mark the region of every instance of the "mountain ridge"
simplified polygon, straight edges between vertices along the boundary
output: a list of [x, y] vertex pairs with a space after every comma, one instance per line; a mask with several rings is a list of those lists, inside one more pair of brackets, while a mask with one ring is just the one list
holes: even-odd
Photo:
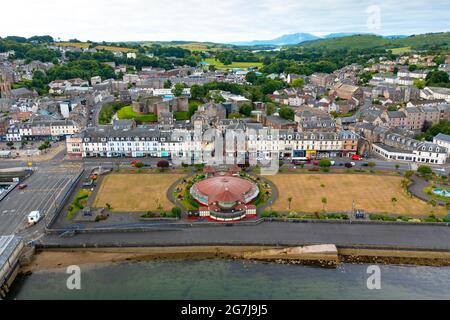
[[[274, 46], [293, 45], [300, 44], [306, 42], [317, 40], [321, 40], [332, 39], [351, 36], [358, 35], [377, 35], [375, 34], [368, 33], [346, 32], [339, 33], [332, 33], [327, 35], [321, 36], [317, 36], [313, 34], [309, 33], [300, 33], [286, 34], [276, 38], [268, 40], [257, 40], [238, 42], [232, 42], [227, 44], [238, 46], [249, 46], [270, 45]], [[397, 38], [404, 38], [409, 36], [403, 35], [390, 35], [386, 36], [381, 37], [392, 39]]]

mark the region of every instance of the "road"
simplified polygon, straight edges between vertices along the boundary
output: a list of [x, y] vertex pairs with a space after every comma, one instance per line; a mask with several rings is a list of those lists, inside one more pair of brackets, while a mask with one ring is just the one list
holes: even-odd
[[76, 246], [92, 246], [97, 245], [102, 246], [127, 246], [146, 245], [150, 246], [167, 245], [243, 245], [292, 245], [323, 244], [377, 246], [390, 246], [414, 248], [450, 250], [450, 227], [442, 226], [416, 225], [342, 224], [322, 223], [296, 223], [267, 222], [254, 226], [243, 226], [199, 227], [168, 231], [151, 231], [147, 232], [123, 233], [78, 234], [70, 238], [62, 238], [57, 235], [46, 236], [39, 240], [41, 244], [49, 245]]
[[[380, 169], [383, 170], [397, 170], [402, 171], [413, 170], [417, 170], [417, 168], [420, 164], [402, 162], [392, 161], [388, 161], [376, 158], [372, 158], [364, 159], [360, 161], [354, 161], [349, 158], [331, 158], [330, 160], [336, 161], [336, 165], [331, 168], [342, 168], [346, 163], [353, 162], [355, 163], [355, 168], [359, 168], [368, 169], [368, 167], [363, 165], [371, 162], [375, 163], [375, 167], [371, 168], [374, 170]], [[432, 166], [429, 164], [425, 164], [431, 167], [436, 174], [441, 175], [450, 174], [450, 162], [449, 164]], [[291, 164], [287, 159], [284, 167], [295, 167], [295, 165]], [[314, 164], [307, 164], [303, 167], [308, 168], [314, 167]]]
[[23, 190], [15, 189], [4, 199], [0, 203], [0, 236], [3, 235], [13, 234], [19, 232], [24, 235], [31, 236], [38, 235], [39, 232], [34, 233], [44, 223], [43, 220], [36, 226], [28, 228], [27, 223], [27, 217], [30, 212], [38, 210], [44, 215], [54, 209], [56, 205], [70, 185], [70, 183], [80, 171], [80, 166], [67, 166], [61, 165], [59, 166], [54, 166], [38, 167], [33, 175], [23, 182], [29, 186]]

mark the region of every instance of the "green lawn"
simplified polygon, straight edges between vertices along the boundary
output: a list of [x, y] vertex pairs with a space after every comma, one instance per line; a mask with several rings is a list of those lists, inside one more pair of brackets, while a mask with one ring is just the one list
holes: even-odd
[[393, 54], [400, 55], [404, 54], [411, 51], [411, 47], [403, 47], [399, 48], [389, 49], [391, 50]]
[[176, 120], [179, 121], [189, 120], [189, 117], [188, 112], [183, 111], [181, 112], [176, 112], [174, 113], [175, 117]]
[[132, 119], [146, 123], [153, 122], [157, 122], [157, 117], [156, 115], [152, 113], [148, 114], [140, 114], [135, 112], [131, 106], [126, 106], [128, 107], [124, 107], [117, 112], [117, 115], [119, 119]]
[[234, 62], [230, 65], [225, 65], [221, 62], [213, 58], [209, 58], [204, 60], [211, 65], [213, 65], [218, 69], [224, 70], [236, 68], [241, 68], [245, 69], [251, 67], [263, 68], [263, 63], [259, 62]]
[[67, 218], [68, 220], [72, 220], [78, 212], [84, 208], [87, 204], [88, 199], [91, 195], [93, 193], [89, 190], [85, 189], [80, 189], [82, 190], [79, 190], [72, 203], [69, 205], [68, 210]]

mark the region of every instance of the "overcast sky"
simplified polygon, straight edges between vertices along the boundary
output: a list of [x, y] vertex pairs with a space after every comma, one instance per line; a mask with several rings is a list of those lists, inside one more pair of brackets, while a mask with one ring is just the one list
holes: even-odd
[[431, 32], [450, 31], [450, 0], [390, 0], [376, 1], [354, 0], [79, 0], [75, 1], [61, 0], [1, 0], [0, 36], [15, 35], [29, 37], [35, 35], [48, 35], [65, 40], [75, 38], [80, 40], [105, 41], [152, 41], [188, 40], [221, 42], [244, 41], [258, 39], [271, 39], [288, 33], [306, 32], [320, 35], [339, 32], [359, 32], [376, 33], [385, 35], [412, 34]]

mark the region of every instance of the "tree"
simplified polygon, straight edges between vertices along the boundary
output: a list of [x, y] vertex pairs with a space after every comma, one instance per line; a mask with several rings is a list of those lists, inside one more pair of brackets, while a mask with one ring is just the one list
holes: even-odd
[[49, 141], [45, 141], [45, 142], [41, 144], [38, 148], [38, 150], [43, 151], [50, 148], [51, 146]]
[[429, 73], [426, 78], [427, 82], [427, 85], [438, 84], [446, 84], [450, 82], [449, 79], [449, 75], [447, 72], [441, 71], [433, 71]]
[[372, 168], [376, 166], [376, 163], [374, 162], [370, 162], [369, 161], [368, 166]]
[[145, 166], [144, 163], [140, 162], [138, 162], [134, 164], [134, 167], [139, 168], [139, 169], [144, 167]]
[[288, 107], [282, 107], [281, 109], [280, 107], [279, 113], [280, 117], [287, 120], [294, 120], [295, 114], [294, 110], [292, 108]]
[[169, 168], [170, 166], [169, 162], [166, 160], [161, 160], [157, 163], [157, 167], [163, 169]]
[[247, 73], [246, 77], [246, 81], [253, 84], [256, 82], [258, 77], [257, 77], [256, 73], [252, 71], [252, 72]]
[[430, 167], [426, 165], [422, 165], [418, 167], [417, 172], [421, 174], [422, 175], [426, 176], [427, 175], [431, 175], [433, 171], [432, 171], [431, 167]]
[[198, 108], [201, 104], [200, 102], [196, 101], [189, 101], [188, 112], [188, 117], [190, 118], [197, 112]]
[[292, 87], [296, 88], [300, 88], [304, 86], [305, 82], [303, 78], [297, 78], [299, 79], [295, 79], [292, 83]]
[[321, 201], [323, 205], [323, 211], [327, 211], [325, 209], [325, 205], [326, 206], [328, 201], [326, 197], [322, 197]]
[[206, 95], [205, 91], [203, 87], [198, 85], [193, 85], [191, 88], [191, 98], [195, 100], [199, 100], [203, 99]]
[[241, 114], [236, 112], [234, 113], [229, 114], [228, 118], [229, 117], [231, 119], [237, 119], [241, 118]]
[[172, 91], [172, 93], [173, 93], [175, 97], [179, 97], [182, 96], [184, 88], [184, 85], [180, 83], [177, 83], [174, 87]]
[[409, 65], [408, 70], [408, 71], [412, 72], [417, 70], [419, 68], [417, 67], [419, 66], [413, 64]]
[[218, 94], [215, 94], [211, 97], [214, 102], [215, 103], [220, 104], [218, 103], [222, 103], [226, 101], [223, 97], [222, 95], [217, 93]]
[[6, 144], [7, 146], [11, 148], [12, 147], [14, 146], [14, 142], [10, 141], [9, 140]]
[[397, 202], [398, 201], [397, 198], [393, 197], [392, 199], [391, 197], [391, 202], [392, 202], [394, 209], [395, 207], [395, 205]]
[[179, 207], [176, 207], [172, 208], [171, 212], [174, 217], [180, 218], [182, 213], [182, 211]]
[[409, 180], [405, 178], [406, 179], [402, 179], [401, 184], [402, 188], [405, 188], [405, 190], [408, 186], [410, 182]]
[[415, 86], [419, 89], [424, 89], [426, 85], [426, 81], [424, 80], [417, 79], [413, 81], [414, 85]]
[[395, 165], [396, 170], [398, 170], [400, 167], [400, 165], [398, 164]]
[[244, 104], [240, 107], [239, 112], [239, 113], [244, 115], [248, 117], [252, 116], [251, 115], [252, 110], [252, 106], [249, 104]]
[[410, 170], [409, 170], [405, 172], [404, 175], [406, 179], [407, 179], [411, 178], [414, 174], [414, 171]]
[[291, 210], [291, 204], [293, 200], [293, 197], [288, 197], [289, 210]]
[[319, 161], [319, 166], [323, 168], [328, 168], [332, 166], [332, 164], [330, 160], [326, 159], [323, 159]]
[[267, 103], [266, 106], [266, 114], [270, 116], [271, 115], [275, 113], [276, 109], [275, 105], [272, 103]]
[[164, 82], [164, 88], [166, 89], [170, 89], [172, 86], [172, 82], [169, 80], [168, 80]]

